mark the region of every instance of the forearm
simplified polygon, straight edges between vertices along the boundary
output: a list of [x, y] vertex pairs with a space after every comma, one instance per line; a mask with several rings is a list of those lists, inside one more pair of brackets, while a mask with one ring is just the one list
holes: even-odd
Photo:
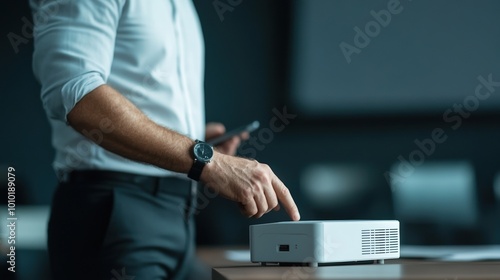
[[95, 89], [80, 100], [67, 116], [69, 123], [75, 130], [81, 133], [85, 130], [90, 131], [98, 128], [103, 120], [109, 120], [114, 128], [111, 132], [104, 133], [99, 145], [112, 152], [132, 160], [152, 164], [165, 169], [177, 172], [187, 173], [192, 165], [193, 160], [190, 154], [194, 141], [188, 137], [169, 129], [159, 126], [142, 113], [138, 108], [110, 86], [104, 85]]
[[[193, 160], [190, 151], [194, 144], [193, 140], [176, 132], [160, 126], [149, 119], [136, 107], [119, 93], [110, 87], [103, 85], [89, 93], [77, 103], [67, 116], [70, 125], [79, 132], [99, 130], [102, 120], [110, 121], [114, 127], [111, 131], [104, 133], [98, 144], [110, 151], [130, 159], [155, 165], [162, 168], [176, 172], [187, 173], [192, 166]], [[279, 210], [278, 201], [281, 202], [293, 220], [300, 220], [300, 215], [288, 189], [276, 176], [268, 166], [251, 160], [225, 155], [215, 152], [213, 162], [204, 167], [201, 177], [201, 182], [214, 189], [223, 196], [238, 202], [244, 214], [250, 217], [260, 217], [272, 209]]]

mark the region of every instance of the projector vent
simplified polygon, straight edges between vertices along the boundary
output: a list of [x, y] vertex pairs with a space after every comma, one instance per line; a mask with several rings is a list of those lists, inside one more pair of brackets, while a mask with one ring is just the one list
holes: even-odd
[[362, 255], [384, 254], [393, 253], [399, 253], [399, 247], [398, 228], [393, 228], [391, 229], [367, 229], [361, 231], [362, 239]]

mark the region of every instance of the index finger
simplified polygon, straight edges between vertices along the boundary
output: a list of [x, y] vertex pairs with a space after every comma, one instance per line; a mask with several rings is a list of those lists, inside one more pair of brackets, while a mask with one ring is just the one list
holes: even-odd
[[281, 203], [292, 220], [296, 221], [300, 220], [300, 214], [298, 208], [295, 203], [291, 195], [289, 190], [279, 178], [274, 175], [272, 182], [273, 188], [276, 194], [278, 199]]

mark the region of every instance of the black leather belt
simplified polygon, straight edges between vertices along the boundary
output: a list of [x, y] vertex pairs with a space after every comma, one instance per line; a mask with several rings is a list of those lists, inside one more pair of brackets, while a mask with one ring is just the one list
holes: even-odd
[[76, 184], [81, 183], [95, 183], [105, 181], [127, 182], [132, 183], [145, 190], [145, 191], [153, 193], [162, 192], [182, 197], [188, 198], [195, 194], [196, 194], [196, 184], [189, 180], [173, 177], [160, 177], [134, 174], [130, 173], [114, 171], [94, 170], [74, 170], [69, 173], [67, 177], [67, 182]]

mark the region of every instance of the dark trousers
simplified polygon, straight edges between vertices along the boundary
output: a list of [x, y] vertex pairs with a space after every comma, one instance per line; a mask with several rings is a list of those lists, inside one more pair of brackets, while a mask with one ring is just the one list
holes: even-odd
[[194, 221], [192, 213], [195, 208], [196, 190], [190, 181], [173, 178], [163, 178], [134, 175], [126, 173], [103, 171], [78, 171], [70, 174], [68, 181], [60, 183], [54, 195], [48, 229], [48, 249], [54, 280], [85, 279], [128, 280], [185, 279], [193, 261], [194, 251]]

